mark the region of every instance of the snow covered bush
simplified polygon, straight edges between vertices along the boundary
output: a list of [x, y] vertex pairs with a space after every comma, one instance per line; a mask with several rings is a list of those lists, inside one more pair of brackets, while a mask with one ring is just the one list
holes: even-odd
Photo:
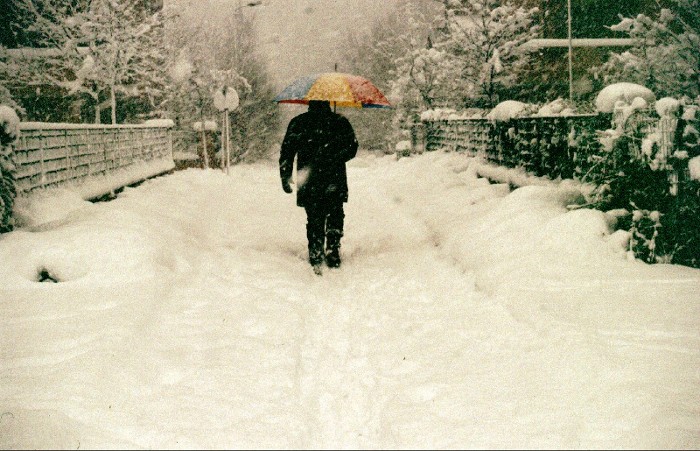
[[638, 99], [642, 99], [649, 104], [655, 102], [655, 94], [648, 88], [639, 84], [626, 82], [620, 82], [608, 85], [600, 91], [595, 100], [596, 110], [599, 112], [609, 113], [614, 111], [616, 106], [620, 106], [618, 102], [624, 102], [625, 105], [632, 105]]
[[652, 263], [657, 262], [657, 245], [656, 241], [659, 235], [659, 231], [662, 226], [660, 220], [661, 216], [658, 211], [652, 211], [635, 209], [632, 213], [631, 220], [630, 237], [628, 255], [630, 259], [639, 258], [647, 262]]
[[570, 106], [568, 102], [561, 98], [557, 98], [557, 99], [553, 101], [540, 106], [536, 113], [532, 116], [540, 117], [563, 116], [570, 116], [575, 114], [574, 109]]
[[15, 173], [15, 166], [13, 162], [13, 144], [19, 136], [19, 118], [13, 109], [4, 105], [0, 105], [0, 233], [6, 232], [12, 230], [12, 216], [14, 200], [16, 193], [14, 173]]
[[[650, 94], [634, 85], [623, 96], [620, 83], [598, 96], [597, 103], [599, 109], [607, 109], [614, 103], [615, 121], [614, 128], [599, 132], [600, 152], [590, 155], [590, 167], [582, 180], [596, 187], [592, 194], [591, 205], [599, 210], [628, 209], [628, 214], [620, 217], [617, 227], [630, 232], [630, 254], [650, 263], [665, 262], [700, 267], [700, 183], [693, 179], [688, 159], [700, 154], [694, 122], [694, 107], [669, 97], [647, 103]], [[631, 98], [635, 93], [646, 96]]]

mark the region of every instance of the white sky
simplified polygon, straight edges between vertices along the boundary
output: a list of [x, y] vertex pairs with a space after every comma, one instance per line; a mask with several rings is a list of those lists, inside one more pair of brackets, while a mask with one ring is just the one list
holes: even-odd
[[[532, 185], [510, 192], [507, 184], [492, 184], [474, 174], [487, 168], [462, 154], [434, 153], [400, 159], [362, 154], [348, 165], [350, 193], [340, 268], [315, 277], [307, 261], [304, 212], [282, 191], [275, 162], [235, 166], [228, 177], [219, 170], [190, 170], [151, 180], [107, 203], [90, 204], [70, 190], [20, 201], [23, 227], [0, 237], [0, 409], [0, 449], [130, 448], [275, 449], [697, 449], [700, 445], [700, 270], [675, 265], [649, 265], [626, 259], [626, 232], [612, 232], [612, 218], [596, 210], [568, 211], [565, 206], [581, 195], [577, 184], [528, 179]], [[524, 174], [491, 167], [492, 177], [503, 180]], [[44, 268], [61, 283], [38, 283], [35, 278]]]
[[336, 51], [337, 45], [344, 40], [348, 31], [370, 28], [374, 20], [389, 12], [396, 0], [264, 0], [264, 6], [256, 7], [257, 16], [264, 48], [273, 63], [269, 66], [282, 85], [299, 76], [320, 71], [333, 71], [335, 62], [339, 65], [338, 70], [343, 72], [343, 62]]
[[[336, 51], [338, 43], [344, 40], [346, 32], [370, 27], [374, 20], [389, 12], [397, 0], [263, 0], [262, 5], [252, 8], [244, 8], [240, 11], [255, 15], [260, 28], [261, 49], [270, 59], [270, 69], [280, 89], [296, 77], [309, 73], [324, 71], [333, 71], [335, 62], [339, 64], [339, 71], [343, 71], [343, 64]], [[248, 1], [238, 0], [192, 0], [191, 4], [201, 9], [207, 4], [214, 4], [222, 2], [245, 5]], [[186, 2], [186, 0], [166, 0], [173, 1]]]

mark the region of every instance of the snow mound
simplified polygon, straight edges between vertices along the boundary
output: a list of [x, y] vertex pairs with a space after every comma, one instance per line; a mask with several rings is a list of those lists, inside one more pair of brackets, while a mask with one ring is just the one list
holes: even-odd
[[653, 103], [655, 100], [655, 96], [651, 90], [643, 86], [632, 83], [623, 82], [610, 85], [601, 90], [597, 97], [595, 102], [597, 111], [607, 113], [613, 112], [617, 102], [621, 101], [628, 105], [632, 104], [635, 98], [639, 97], [643, 99], [648, 103]]
[[93, 204], [85, 200], [75, 191], [63, 188], [46, 188], [48, 189], [37, 190], [18, 197], [14, 207], [14, 216], [18, 226], [23, 227], [35, 227], [53, 222], [61, 221], [68, 217], [72, 212], [89, 206]]
[[488, 119], [494, 121], [507, 121], [514, 118], [526, 115], [531, 107], [530, 105], [519, 101], [507, 100], [496, 105], [486, 117]]

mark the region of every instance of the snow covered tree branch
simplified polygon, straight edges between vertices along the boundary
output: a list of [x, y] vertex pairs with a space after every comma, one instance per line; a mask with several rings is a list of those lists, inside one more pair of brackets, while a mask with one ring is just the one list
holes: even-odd
[[619, 23], [611, 27], [612, 30], [626, 33], [636, 43], [632, 49], [619, 53], [611, 53], [607, 62], [600, 67], [594, 68], [593, 72], [607, 83], [622, 81], [638, 83], [653, 89], [657, 95], [666, 96], [695, 98], [700, 96], [700, 40], [700, 0], [674, 0], [672, 9], [661, 9], [654, 18], [641, 14], [634, 17], [622, 17]]
[[539, 32], [539, 26], [535, 24], [535, 16], [538, 12], [537, 8], [526, 9], [509, 0], [504, 2], [497, 0], [451, 0], [446, 2], [449, 36], [444, 44], [461, 63], [460, 89], [465, 93], [464, 100], [465, 105], [486, 108], [493, 107], [499, 100], [503, 90], [512, 86], [517, 82], [520, 72], [527, 62], [529, 55], [520, 45], [537, 36]]
[[162, 78], [163, 65], [161, 49], [162, 29], [159, 13], [153, 14], [138, 0], [83, 0], [75, 2], [65, 2], [58, 0], [12, 0], [21, 16], [30, 18], [29, 30], [33, 35], [34, 48], [18, 50], [15, 54], [16, 63], [24, 69], [18, 74], [24, 84], [49, 84], [65, 90], [70, 95], [85, 94], [91, 98], [95, 113], [95, 122], [99, 124], [103, 100], [108, 99], [112, 123], [116, 123], [117, 97], [128, 97], [145, 95], [154, 96], [154, 88]]

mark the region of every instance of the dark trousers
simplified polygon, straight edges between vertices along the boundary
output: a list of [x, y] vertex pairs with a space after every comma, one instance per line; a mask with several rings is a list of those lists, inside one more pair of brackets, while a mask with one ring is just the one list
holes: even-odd
[[305, 206], [307, 217], [307, 232], [309, 256], [309, 262], [313, 265], [319, 264], [324, 261], [324, 256], [328, 253], [338, 258], [340, 245], [340, 241], [343, 235], [344, 220], [343, 201], [332, 201]]

